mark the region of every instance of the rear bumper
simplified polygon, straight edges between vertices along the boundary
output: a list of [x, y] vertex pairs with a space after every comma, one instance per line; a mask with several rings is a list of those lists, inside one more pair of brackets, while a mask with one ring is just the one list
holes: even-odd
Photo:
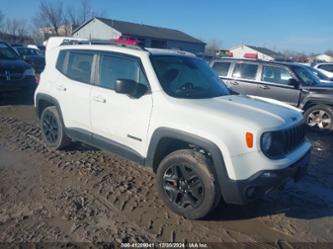
[[36, 84], [36, 80], [34, 76], [29, 76], [19, 80], [0, 80], [0, 92], [14, 91], [18, 91], [24, 89], [35, 89], [37, 85]]
[[310, 156], [311, 150], [309, 150], [302, 158], [293, 164], [286, 168], [278, 170], [266, 170], [258, 172], [254, 175], [246, 180], [236, 181], [230, 181], [228, 185], [231, 187], [227, 190], [222, 190], [222, 192], [228, 191], [226, 202], [234, 204], [245, 204], [253, 200], [261, 197], [265, 195], [271, 191], [278, 188], [283, 185], [288, 181], [292, 179], [296, 181], [300, 180], [305, 174], [310, 160]]

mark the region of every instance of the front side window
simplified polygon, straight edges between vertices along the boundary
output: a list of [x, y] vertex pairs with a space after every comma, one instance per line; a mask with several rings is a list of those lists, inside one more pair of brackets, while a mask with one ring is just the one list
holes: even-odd
[[192, 99], [213, 98], [230, 94], [227, 88], [224, 84], [209, 66], [207, 63], [200, 59], [192, 57], [165, 55], [153, 55], [150, 57], [154, 69], [161, 85], [164, 91], [169, 95], [176, 98], [185, 98]]
[[228, 74], [229, 69], [231, 64], [230, 62], [215, 62], [213, 66], [214, 71], [220, 76], [227, 76]]
[[0, 43], [0, 59], [18, 59], [18, 54], [13, 50], [15, 49], [13, 49], [7, 45], [3, 43]]
[[285, 85], [288, 85], [291, 78], [292, 79], [293, 78], [289, 71], [285, 68], [284, 67], [264, 66], [263, 68], [262, 77], [262, 81], [268, 82]]
[[148, 82], [144, 73], [140, 66], [140, 64], [138, 60], [134, 58], [124, 56], [112, 55], [106, 55], [101, 56], [100, 60], [99, 69], [99, 80], [98, 85], [109, 89], [115, 89], [115, 84], [117, 79], [129, 79], [148, 86]]
[[237, 63], [235, 66], [232, 77], [235, 78], [246, 79], [255, 80], [258, 68], [258, 65], [252, 64], [241, 63]]
[[65, 74], [70, 78], [74, 80], [86, 83], [90, 83], [91, 81], [91, 76], [93, 57], [94, 55], [91, 53], [82, 52], [78, 51], [72, 51], [69, 53], [68, 64], [67, 69]]

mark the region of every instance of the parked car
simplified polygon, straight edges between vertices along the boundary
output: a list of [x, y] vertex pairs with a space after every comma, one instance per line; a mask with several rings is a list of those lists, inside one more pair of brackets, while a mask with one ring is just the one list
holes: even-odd
[[34, 69], [36, 73], [36, 74], [40, 74], [44, 69], [45, 65], [45, 58], [38, 49], [31, 48], [27, 47], [15, 47], [16, 50], [19, 54], [23, 60], [24, 60], [31, 65]]
[[9, 91], [15, 91], [32, 92], [36, 88], [35, 73], [33, 68], [27, 63], [22, 60], [14, 49], [8, 44], [4, 42], [0, 42], [0, 92]]
[[220, 77], [224, 80], [228, 87], [237, 92], [246, 95], [252, 95], [275, 99], [297, 107], [304, 110], [304, 116], [306, 121], [309, 126], [317, 130], [324, 131], [333, 131], [333, 83], [321, 83], [319, 79], [309, 70], [307, 66], [293, 63], [281, 62], [269, 62], [256, 60], [234, 59], [222, 59], [211, 62], [211, 66]]
[[330, 78], [316, 68], [311, 67], [311, 66], [306, 67], [314, 74], [315, 74], [316, 78], [317, 76], [319, 80], [324, 83], [333, 83], [333, 78]]
[[315, 68], [322, 72], [324, 74], [331, 79], [333, 79], [333, 63], [320, 63], [318, 64], [317, 64], [313, 67]]
[[222, 197], [226, 203], [244, 204], [261, 196], [284, 183], [289, 179], [298, 179], [304, 174], [309, 160], [311, 145], [304, 133], [304, 119], [301, 113], [286, 108], [238, 95], [231, 95], [227, 87], [222, 84], [206, 62], [187, 52], [159, 49], [148, 49], [120, 44], [106, 45], [94, 45], [88, 41], [80, 45], [76, 40], [68, 38], [49, 38], [46, 51], [46, 67], [42, 74], [35, 96], [35, 106], [45, 144], [52, 149], [63, 149], [72, 141], [80, 141], [102, 149], [110, 150], [120, 155], [150, 168], [156, 173], [156, 186], [161, 198], [171, 210], [188, 218], [195, 219], [203, 217], [216, 207]]

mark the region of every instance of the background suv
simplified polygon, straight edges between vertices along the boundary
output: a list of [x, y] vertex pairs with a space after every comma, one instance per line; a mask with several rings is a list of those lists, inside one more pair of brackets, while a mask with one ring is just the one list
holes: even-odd
[[275, 99], [297, 107], [304, 110], [305, 120], [309, 126], [322, 131], [333, 131], [333, 83], [321, 83], [319, 79], [307, 66], [299, 64], [280, 62], [271, 62], [254, 60], [238, 59], [221, 59], [212, 61], [210, 65], [232, 90], [245, 95], [251, 95]]
[[222, 197], [226, 203], [244, 204], [261, 196], [284, 183], [290, 178], [298, 179], [304, 174], [309, 160], [311, 145], [305, 137], [302, 115], [297, 111], [245, 97], [231, 94], [228, 89], [204, 61], [189, 53], [178, 51], [155, 49], [148, 49], [116, 43], [104, 44], [96, 44], [92, 41], [76, 40], [69, 38], [51, 38], [48, 42], [46, 52], [46, 67], [42, 74], [35, 96], [35, 104], [43, 138], [47, 146], [54, 149], [65, 148], [72, 140], [83, 142], [102, 149], [110, 150], [122, 156], [152, 169], [156, 174], [156, 186], [160, 196], [167, 206], [175, 212], [186, 217], [194, 219], [203, 217], [216, 207]]

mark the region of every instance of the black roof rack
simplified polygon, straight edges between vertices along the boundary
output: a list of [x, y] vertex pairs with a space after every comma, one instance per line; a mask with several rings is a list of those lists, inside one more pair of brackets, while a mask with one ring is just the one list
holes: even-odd
[[64, 39], [60, 46], [69, 45], [109, 45], [113, 46], [129, 48], [138, 50], [147, 51], [143, 46], [139, 46], [135, 45], [121, 43], [117, 42], [102, 40], [80, 40]]

